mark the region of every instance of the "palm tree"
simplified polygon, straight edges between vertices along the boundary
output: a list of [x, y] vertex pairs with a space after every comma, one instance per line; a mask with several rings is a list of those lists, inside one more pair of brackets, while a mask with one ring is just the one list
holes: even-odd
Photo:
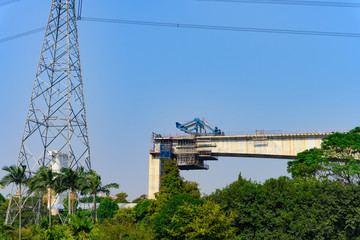
[[93, 220], [95, 224], [97, 218], [96, 211], [96, 198], [98, 193], [105, 193], [108, 197], [110, 193], [110, 188], [119, 188], [119, 184], [113, 183], [108, 184], [104, 186], [102, 185], [101, 181], [101, 177], [95, 171], [91, 170], [85, 175], [86, 180], [86, 184], [83, 188], [81, 192], [84, 194], [89, 194], [94, 195], [93, 199], [94, 209], [94, 218]]
[[57, 178], [57, 187], [56, 185], [55, 190], [58, 194], [59, 193], [69, 190], [70, 191], [69, 198], [69, 214], [73, 214], [74, 212], [74, 204], [76, 197], [76, 193], [81, 190], [86, 183], [85, 177], [84, 176], [85, 172], [83, 167], [81, 167], [74, 170], [70, 168], [63, 168], [59, 171], [61, 171], [61, 175]]
[[5, 165], [2, 169], [7, 172], [8, 172], [8, 174], [4, 176], [0, 182], [0, 185], [6, 186], [12, 183], [16, 185], [18, 187], [19, 191], [19, 239], [21, 239], [21, 219], [22, 199], [22, 186], [26, 184], [28, 180], [28, 176], [26, 173], [26, 166], [24, 165], [14, 166], [16, 165], [11, 165], [10, 167], [6, 166]]
[[49, 216], [49, 229], [51, 226], [51, 213], [52, 209], [51, 196], [51, 192], [56, 186], [56, 180], [59, 175], [59, 174], [53, 171], [51, 167], [47, 167], [43, 166], [39, 168], [34, 177], [29, 181], [29, 187], [31, 191], [41, 191], [45, 192], [48, 191], [48, 196]]

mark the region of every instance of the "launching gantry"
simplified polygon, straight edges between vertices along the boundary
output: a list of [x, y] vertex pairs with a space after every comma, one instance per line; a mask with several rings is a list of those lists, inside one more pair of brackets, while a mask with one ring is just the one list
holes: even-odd
[[203, 120], [196, 118], [194, 120], [185, 124], [176, 123], [178, 129], [188, 133], [188, 135], [163, 135], [153, 133], [153, 146], [150, 151], [149, 162], [149, 185], [148, 194], [149, 198], [154, 198], [154, 193], [159, 192], [160, 180], [162, 173], [162, 159], [171, 158], [175, 159], [180, 170], [206, 170], [209, 168], [205, 161], [209, 161], [218, 160], [218, 157], [236, 157], [259, 158], [286, 159], [295, 159], [299, 152], [316, 147], [320, 147], [323, 138], [335, 131], [314, 131], [300, 132], [272, 131], [256, 130], [253, 132], [248, 132], [226, 135], [218, 128], [213, 128]]

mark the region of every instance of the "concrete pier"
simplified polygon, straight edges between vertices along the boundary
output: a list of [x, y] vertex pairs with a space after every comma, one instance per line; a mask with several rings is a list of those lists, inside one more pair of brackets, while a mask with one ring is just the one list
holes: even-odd
[[149, 159], [149, 178], [148, 195], [150, 199], [154, 199], [154, 194], [159, 191], [160, 185], [161, 172], [160, 168], [161, 166], [159, 156], [159, 154], [150, 154]]

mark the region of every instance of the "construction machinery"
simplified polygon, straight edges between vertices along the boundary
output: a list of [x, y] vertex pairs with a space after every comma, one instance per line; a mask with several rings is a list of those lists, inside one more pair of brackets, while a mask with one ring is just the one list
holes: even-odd
[[182, 131], [195, 136], [212, 136], [210, 135], [217, 136], [223, 136], [224, 134], [221, 130], [216, 127], [215, 128], [211, 127], [209, 123], [207, 123], [204, 119], [202, 120], [199, 118], [194, 118], [194, 120], [188, 122], [183, 124], [176, 122], [176, 127]]

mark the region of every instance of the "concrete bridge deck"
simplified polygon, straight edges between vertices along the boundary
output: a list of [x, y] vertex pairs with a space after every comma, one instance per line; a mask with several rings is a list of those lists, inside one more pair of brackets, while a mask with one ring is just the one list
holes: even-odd
[[236, 157], [286, 159], [296, 159], [297, 153], [316, 147], [320, 147], [323, 138], [336, 131], [331, 131], [300, 133], [301, 132], [291, 133], [276, 131], [267, 132], [261, 131], [254, 134], [245, 134], [217, 136], [202, 136], [182, 135], [172, 136], [154, 135], [153, 140], [153, 147], [150, 151], [149, 162], [149, 189], [148, 194], [149, 198], [153, 198], [155, 193], [159, 191], [161, 172], [161, 163], [160, 156], [164, 156], [164, 148], [168, 156], [175, 158], [180, 169], [185, 170], [208, 169], [204, 161], [217, 160], [217, 157]]

